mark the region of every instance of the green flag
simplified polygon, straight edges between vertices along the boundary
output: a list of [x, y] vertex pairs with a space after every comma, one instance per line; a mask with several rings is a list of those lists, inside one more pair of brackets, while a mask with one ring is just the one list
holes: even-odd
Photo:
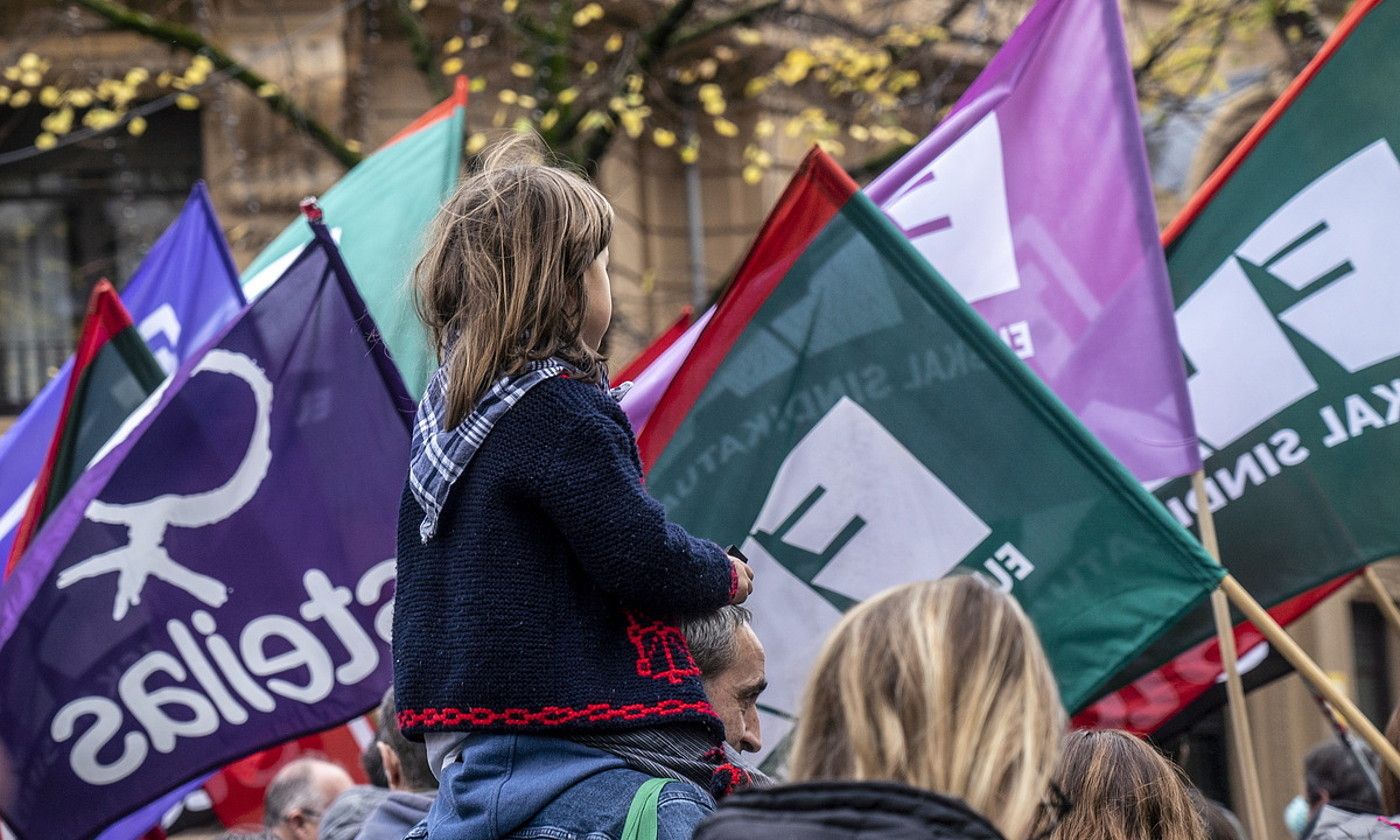
[[804, 162], [722, 303], [643, 432], [640, 447], [651, 466], [647, 486], [688, 530], [740, 546], [755, 567], [754, 621], [768, 651], [765, 740], [771, 748], [785, 731], [818, 646], [845, 608], [892, 585], [964, 571], [980, 573], [1019, 598], [1038, 627], [1069, 709], [1082, 706], [1105, 680], [1213, 588], [1222, 572], [1057, 400], [828, 157], [815, 149]]
[[98, 282], [91, 293], [57, 427], [5, 565], [5, 577], [11, 573], [45, 521], [91, 461], [138, 405], [159, 387], [165, 375], [152, 351], [147, 347], [112, 284], [105, 279]]
[[[454, 96], [435, 107], [346, 174], [319, 199], [326, 226], [332, 230], [353, 279], [383, 337], [410, 393], [417, 399], [437, 362], [413, 307], [407, 282], [424, 246], [423, 238], [427, 227], [456, 184], [459, 175], [467, 94], [466, 79], [459, 78]], [[286, 269], [311, 238], [310, 227], [298, 218], [258, 255], [242, 275], [248, 298], [257, 296]]]
[[[1330, 41], [1167, 231], [1169, 265], [1198, 436], [1206, 448], [1205, 471], [1224, 564], [1259, 601], [1270, 607], [1370, 562], [1400, 553], [1400, 255], [1395, 245], [1400, 226], [1400, 110], [1394, 103], [1400, 80], [1400, 3], [1366, 1], [1355, 6]], [[1203, 609], [1116, 681], [1119, 685], [1211, 633], [1209, 614]], [[1194, 526], [1196, 505], [1188, 479], [1158, 487], [1156, 493], [1180, 522]]]

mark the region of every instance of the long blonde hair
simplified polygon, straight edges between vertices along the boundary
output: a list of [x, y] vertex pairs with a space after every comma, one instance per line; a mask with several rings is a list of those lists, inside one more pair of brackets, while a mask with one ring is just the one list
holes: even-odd
[[414, 276], [415, 305], [448, 372], [447, 425], [456, 426], [497, 377], [522, 372], [528, 363], [557, 356], [576, 367], [583, 381], [597, 381], [605, 375], [603, 357], [579, 337], [588, 304], [584, 281], [585, 270], [611, 242], [614, 216], [609, 202], [579, 174], [546, 163], [540, 141], [526, 134], [494, 145], [482, 158], [480, 171], [465, 178], [437, 216]]
[[789, 766], [791, 780], [890, 780], [959, 798], [990, 820], [1011, 840], [1027, 838], [1045, 801], [1066, 722], [1054, 678], [1033, 627], [1015, 600], [976, 577], [966, 576], [895, 587], [853, 608], [835, 629], [822, 650], [804, 696]]
[[1205, 823], [1191, 796], [1191, 788], [1179, 768], [1139, 738], [1120, 730], [1085, 730], [1066, 735], [1057, 782], [1069, 801], [1069, 809], [1050, 836], [1054, 840], [1134, 840], [1149, 837], [1159, 840], [1207, 840]]

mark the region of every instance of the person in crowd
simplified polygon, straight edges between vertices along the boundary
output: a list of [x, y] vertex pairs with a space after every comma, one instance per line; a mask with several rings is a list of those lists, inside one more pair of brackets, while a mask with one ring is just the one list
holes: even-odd
[[1190, 786], [1189, 791], [1193, 804], [1204, 825], [1206, 840], [1249, 840], [1240, 821], [1236, 815], [1220, 803], [1207, 797], [1196, 787]]
[[377, 739], [365, 748], [360, 757], [360, 763], [366, 775], [369, 785], [378, 788], [387, 789], [389, 785], [386, 777]]
[[[1325, 833], [1358, 815], [1378, 815], [1382, 809], [1378, 793], [1351, 748], [1333, 738], [1310, 749], [1304, 760], [1304, 777], [1303, 794], [1293, 800], [1285, 811], [1285, 822], [1293, 837], [1306, 838], [1317, 833]], [[1357, 744], [1362, 760], [1370, 762], [1372, 771], [1376, 769], [1375, 755], [1363, 744]]]
[[[356, 785], [344, 791], [330, 805], [321, 817], [318, 832], [318, 840], [355, 840], [372, 812], [390, 795], [390, 790], [370, 785]], [[400, 840], [406, 828], [393, 838]]]
[[[1380, 794], [1379, 811], [1370, 813], [1357, 813], [1335, 824], [1322, 825], [1321, 821], [1304, 836], [1309, 840], [1400, 840], [1400, 779], [1382, 762], [1379, 768]], [[1392, 745], [1400, 749], [1400, 706], [1392, 714], [1385, 730], [1385, 738]], [[1359, 792], [1352, 788], [1348, 788], [1349, 795], [1360, 798]], [[1329, 804], [1339, 803], [1341, 798], [1331, 798]]]
[[338, 765], [316, 758], [301, 758], [287, 764], [273, 777], [264, 794], [264, 827], [281, 840], [316, 840], [320, 821], [328, 806], [343, 792], [354, 785], [350, 775]]
[[442, 362], [420, 404], [413, 432], [409, 479], [400, 507], [393, 643], [399, 726], [407, 737], [424, 739], [431, 766], [442, 782], [428, 821], [434, 839], [507, 837], [554, 797], [618, 759], [650, 776], [657, 773], [705, 785], [740, 781], [737, 769], [723, 760], [723, 724], [712, 711], [677, 620], [745, 600], [753, 577], [743, 560], [669, 522], [662, 506], [646, 493], [631, 428], [608, 386], [601, 343], [612, 313], [607, 265], [614, 213], [605, 198], [581, 176], [543, 162], [538, 142], [519, 134], [486, 153], [481, 171], [465, 179], [440, 212], [414, 277], [416, 305]]
[[758, 699], [767, 686], [764, 649], [751, 625], [751, 614], [744, 607], [732, 605], [686, 621], [681, 627], [697, 667], [706, 695], [724, 726], [726, 745], [736, 752], [758, 752], [763, 746], [757, 707]]
[[849, 611], [827, 640], [816, 661], [802, 702], [789, 763], [790, 785], [742, 791], [726, 799], [696, 832], [696, 840], [763, 840], [882, 836], [982, 840], [1027, 840], [1046, 810], [1058, 811], [1050, 786], [1066, 722], [1053, 675], [1033, 627], [1015, 600], [974, 575], [903, 585], [877, 595]]
[[429, 766], [425, 747], [422, 743], [408, 740], [399, 729], [395, 711], [395, 697], [392, 687], [384, 695], [378, 714], [377, 748], [381, 754], [389, 789], [387, 796], [377, 800], [362, 822], [360, 830], [350, 837], [360, 840], [401, 840], [408, 831], [426, 817], [436, 794], [438, 783]]
[[1159, 840], [1206, 840], [1206, 826], [1190, 794], [1191, 786], [1178, 767], [1141, 739], [1121, 730], [1079, 730], [1066, 735], [1056, 780], [1068, 803], [1067, 811], [1047, 836], [1053, 840], [1136, 840], [1149, 837]]

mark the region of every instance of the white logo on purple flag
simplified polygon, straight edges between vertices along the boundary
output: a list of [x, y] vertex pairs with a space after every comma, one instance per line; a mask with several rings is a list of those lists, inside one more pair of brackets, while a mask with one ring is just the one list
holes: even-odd
[[227, 599], [227, 587], [219, 580], [193, 571], [171, 558], [163, 544], [169, 527], [197, 528], [215, 524], [236, 513], [253, 498], [266, 475], [271, 462], [270, 427], [273, 387], [263, 370], [249, 356], [213, 348], [201, 360], [190, 377], [206, 372], [231, 375], [249, 385], [256, 405], [255, 420], [245, 456], [232, 477], [222, 487], [187, 496], [166, 494], [138, 503], [117, 504], [94, 499], [84, 516], [94, 522], [127, 526], [129, 544], [74, 564], [59, 575], [56, 584], [61, 590], [81, 581], [116, 572], [117, 589], [112, 619], [121, 621], [132, 606], [139, 604], [147, 579], [154, 577], [180, 589], [212, 607], [222, 606]]
[[[914, 245], [966, 301], [975, 302], [1020, 288], [1006, 197], [1000, 131], [996, 113], [992, 111], [905, 184], [882, 209], [901, 228]], [[979, 201], [967, 201], [968, 195], [978, 195]], [[945, 233], [956, 228], [956, 237]]]

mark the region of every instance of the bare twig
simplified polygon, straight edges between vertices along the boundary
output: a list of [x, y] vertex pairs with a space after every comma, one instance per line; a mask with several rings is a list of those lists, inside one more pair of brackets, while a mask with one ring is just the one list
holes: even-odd
[[434, 51], [420, 15], [412, 9], [410, 0], [395, 0], [396, 17], [408, 40], [415, 65], [423, 76], [430, 92], [436, 100], [448, 97], [447, 85], [435, 62]]
[[315, 141], [347, 168], [362, 160], [361, 155], [349, 147], [337, 133], [313, 117], [266, 78], [240, 63], [219, 47], [193, 30], [182, 25], [134, 10], [113, 0], [74, 0], [77, 4], [100, 15], [117, 27], [193, 53], [206, 56], [217, 70], [236, 80], [264, 101], [269, 109], [287, 119], [292, 125]]

